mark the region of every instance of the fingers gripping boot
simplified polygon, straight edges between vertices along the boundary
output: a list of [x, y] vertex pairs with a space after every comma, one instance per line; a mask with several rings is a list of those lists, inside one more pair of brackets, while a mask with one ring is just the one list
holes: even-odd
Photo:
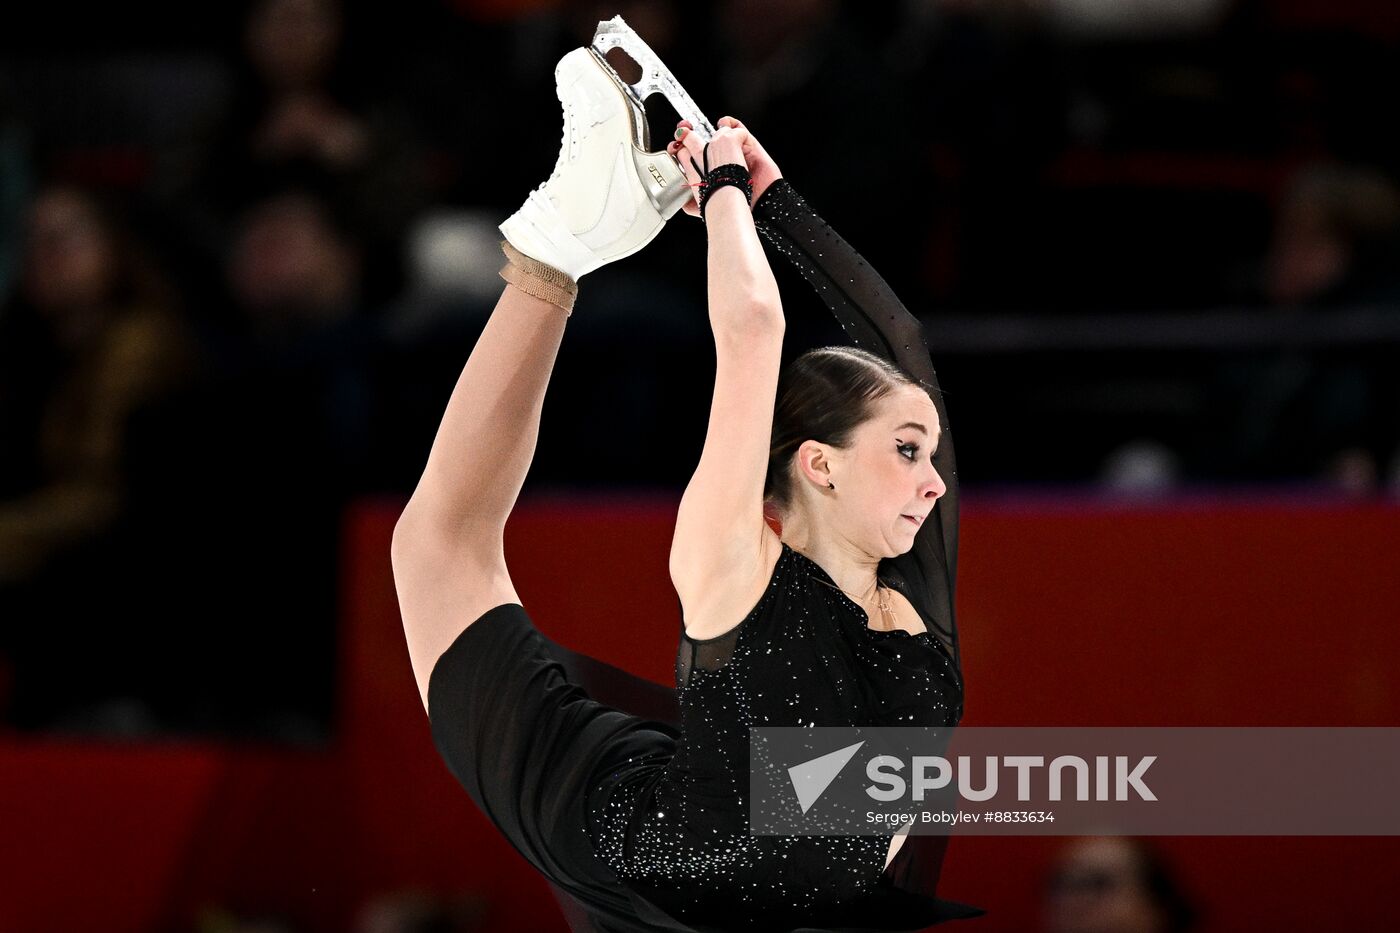
[[690, 195], [682, 172], [667, 152], [646, 152], [647, 132], [644, 111], [602, 58], [588, 48], [578, 48], [566, 55], [555, 69], [556, 91], [563, 109], [564, 127], [560, 153], [552, 174], [499, 229], [516, 249], [577, 279], [600, 266], [632, 254], [650, 242]]

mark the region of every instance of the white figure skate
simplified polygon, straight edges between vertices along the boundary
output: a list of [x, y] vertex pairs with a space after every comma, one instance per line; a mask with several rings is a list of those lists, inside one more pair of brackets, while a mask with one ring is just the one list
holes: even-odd
[[[643, 100], [652, 93], [661, 93], [707, 140], [715, 131], [663, 64], [619, 16], [600, 24], [593, 46], [568, 52], [555, 69], [556, 92], [563, 108], [564, 127], [560, 153], [551, 176], [530, 194], [523, 206], [500, 226], [503, 234], [521, 252], [568, 274], [575, 279], [605, 264], [630, 255], [648, 244], [691, 195], [680, 167], [667, 152], [648, 152], [650, 142]], [[626, 84], [608, 64], [601, 53], [620, 46], [643, 68], [643, 78], [634, 86]]]

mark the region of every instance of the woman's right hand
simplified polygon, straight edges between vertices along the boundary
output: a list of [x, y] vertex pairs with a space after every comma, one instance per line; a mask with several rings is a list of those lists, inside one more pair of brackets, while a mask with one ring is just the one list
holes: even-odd
[[770, 185], [782, 177], [782, 172], [755, 137], [736, 119], [726, 115], [718, 121], [718, 126], [742, 130], [747, 133], [743, 147], [746, 163], [749, 170], [753, 187], [753, 201], [755, 205]]
[[[781, 172], [763, 148], [746, 128], [736, 119], [726, 116], [719, 121], [717, 131], [709, 145], [709, 169], [725, 163], [742, 164], [749, 170], [753, 188], [753, 199], [755, 203], [770, 184], [781, 177]], [[667, 152], [677, 159], [693, 192], [698, 193], [701, 176], [699, 169], [705, 164], [705, 147], [694, 134], [690, 121], [681, 121], [677, 126], [678, 133], [683, 130], [682, 139], [668, 144]], [[694, 197], [682, 207], [689, 216], [700, 217], [698, 202]]]

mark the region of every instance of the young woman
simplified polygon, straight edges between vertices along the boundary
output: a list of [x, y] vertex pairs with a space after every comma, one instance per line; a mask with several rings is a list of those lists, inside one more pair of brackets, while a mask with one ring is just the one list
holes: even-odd
[[[947, 419], [918, 325], [874, 272], [806, 206], [751, 134], [728, 117], [705, 148], [682, 123], [664, 161], [623, 172], [636, 117], [602, 70], [573, 52], [555, 73], [565, 112], [564, 147], [554, 173], [505, 225], [508, 284], [453, 393], [424, 474], [394, 533], [394, 569], [411, 657], [438, 748], [459, 782], [520, 852], [587, 913], [574, 926], [602, 930], [913, 929], [982, 912], [933, 897], [945, 836], [856, 836], [768, 837], [747, 832], [748, 728], [757, 725], [954, 725], [962, 714], [962, 687], [953, 607], [956, 543], [956, 484]], [[717, 348], [716, 388], [704, 451], [679, 508], [670, 562], [685, 627], [677, 663], [678, 729], [663, 715], [636, 715], [607, 702], [629, 694], [541, 636], [519, 603], [503, 558], [503, 529], [531, 460], [544, 392], [580, 275], [643, 247], [665, 220], [664, 188], [682, 179], [700, 196], [685, 207], [708, 227], [709, 311]], [[779, 378], [784, 314], [759, 235], [800, 267], [858, 346], [809, 352]]]

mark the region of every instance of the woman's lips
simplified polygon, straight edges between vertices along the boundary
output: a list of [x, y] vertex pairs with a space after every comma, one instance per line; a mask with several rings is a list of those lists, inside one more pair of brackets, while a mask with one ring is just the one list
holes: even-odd
[[902, 517], [914, 524], [917, 527], [921, 525], [924, 517], [918, 517], [907, 515], [902, 515]]

